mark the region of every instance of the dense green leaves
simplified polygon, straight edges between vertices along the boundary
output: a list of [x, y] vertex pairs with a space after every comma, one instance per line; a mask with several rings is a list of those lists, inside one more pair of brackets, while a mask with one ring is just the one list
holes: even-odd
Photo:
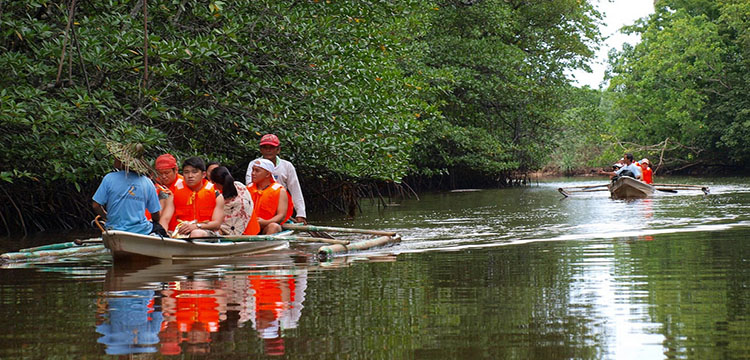
[[566, 69], [584, 66], [584, 60], [592, 56], [591, 44], [599, 40], [596, 19], [600, 16], [587, 2], [567, 0], [554, 2], [480, 1], [469, 5], [460, 1], [443, 1], [433, 14], [432, 26], [424, 40], [428, 47], [424, 65], [434, 91], [426, 92], [426, 102], [438, 105], [443, 119], [437, 119], [420, 135], [421, 143], [414, 158], [423, 173], [448, 172], [501, 176], [517, 170], [525, 171], [538, 168], [543, 164], [553, 144], [549, 135], [558, 128], [558, 121], [564, 108], [559, 105], [570, 87], [564, 73]]
[[[425, 105], [417, 98], [397, 62], [409, 57], [413, 38], [423, 27], [419, 2], [356, 4], [319, 1], [301, 2], [249, 1], [200, 3], [164, 1], [149, 1], [149, 78], [143, 87], [143, 18], [139, 0], [120, 2], [79, 4], [75, 17], [75, 37], [69, 38], [61, 85], [54, 87], [67, 18], [66, 4], [49, 2], [15, 3], [5, 7], [2, 16], [4, 40], [0, 66], [9, 70], [0, 75], [3, 86], [3, 144], [12, 149], [3, 162], [7, 168], [23, 168], [47, 182], [62, 177], [70, 181], [87, 181], [102, 173], [108, 162], [100, 145], [105, 138], [145, 142], [153, 156], [163, 151], [218, 157], [239, 168], [257, 154], [257, 137], [264, 132], [277, 132], [284, 141], [284, 152], [306, 173], [334, 174], [349, 179], [400, 179], [407, 171], [406, 157], [420, 124], [415, 116]], [[54, 159], [49, 166], [40, 167], [10, 159]], [[78, 173], [94, 166], [95, 172]], [[65, 151], [51, 154], [53, 148]]]
[[569, 87], [563, 71], [584, 65], [599, 37], [595, 24], [599, 15], [586, 0], [562, 0], [550, 2], [504, 1], [345, 1], [323, 0], [291, 1], [251, 0], [198, 2], [194, 1], [148, 0], [148, 36], [145, 40], [143, 1], [78, 2], [69, 28], [70, 1], [3, 1], [0, 16], [0, 114], [0, 173], [5, 185], [54, 192], [56, 187], [80, 190], [95, 184], [111, 165], [103, 144], [107, 140], [145, 143], [150, 159], [167, 150], [182, 158], [192, 154], [224, 162], [239, 173], [258, 154], [257, 141], [261, 134], [272, 131], [282, 138], [282, 156], [293, 161], [303, 179], [354, 183], [399, 182], [406, 176], [467, 175], [493, 179], [538, 167], [551, 149], [548, 133], [556, 128], [561, 113], [560, 100]]
[[745, 1], [730, 0], [714, 1], [686, 0], [663, 0], [658, 2], [655, 14], [627, 29], [641, 35], [642, 41], [634, 47], [627, 47], [611, 59], [613, 75], [609, 90], [612, 95], [613, 132], [618, 139], [654, 153], [664, 152], [667, 164], [673, 168], [702, 163], [744, 166], [750, 158], [750, 150], [745, 146], [750, 140], [748, 113], [750, 84], [748, 77], [748, 33], [750, 14], [750, 5]]

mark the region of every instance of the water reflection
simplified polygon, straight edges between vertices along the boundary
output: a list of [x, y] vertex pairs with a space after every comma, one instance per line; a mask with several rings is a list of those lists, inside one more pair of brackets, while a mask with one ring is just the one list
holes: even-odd
[[257, 259], [242, 257], [243, 264], [256, 264], [237, 268], [225, 262], [195, 261], [180, 263], [164, 260], [138, 266], [113, 266], [107, 274], [105, 281], [107, 289], [97, 300], [97, 321], [96, 330], [101, 336], [97, 341], [105, 345], [105, 354], [116, 355], [159, 352], [163, 355], [196, 354], [210, 353], [214, 342], [232, 341], [236, 330], [248, 324], [254, 329], [267, 355], [281, 355], [285, 354], [284, 331], [296, 328], [301, 317], [307, 284], [308, 271], [305, 264], [296, 264], [293, 256], [273, 256]]
[[102, 335], [97, 341], [106, 345], [106, 355], [117, 355], [156, 352], [159, 341], [159, 333], [163, 317], [161, 311], [154, 311], [154, 290], [136, 290], [134, 291], [124, 291], [113, 293], [110, 297], [97, 299], [97, 320], [96, 331]]
[[423, 195], [421, 201], [382, 210], [370, 208], [358, 219], [329, 225], [398, 230], [404, 240], [399, 246], [351, 254], [321, 264], [298, 253], [189, 262], [164, 262], [113, 267], [105, 262], [48, 264], [0, 270], [0, 316], [9, 328], [0, 339], [0, 358], [98, 358], [109, 352], [139, 357], [228, 358], [282, 355], [296, 359], [347, 358], [465, 358], [572, 359], [750, 358], [750, 225], [750, 188], [746, 185], [713, 186], [711, 196], [670, 194], [640, 201], [613, 201], [604, 194], [561, 200], [555, 185], [530, 188], [493, 190], [469, 193]]

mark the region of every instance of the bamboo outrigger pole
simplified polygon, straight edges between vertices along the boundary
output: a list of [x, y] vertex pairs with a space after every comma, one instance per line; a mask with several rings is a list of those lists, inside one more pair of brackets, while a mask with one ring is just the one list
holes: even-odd
[[681, 184], [668, 184], [654, 183], [650, 185], [656, 186], [675, 187], [684, 187], [699, 188], [697, 189], [704, 188], [709, 188], [706, 186], [701, 185]]
[[318, 254], [319, 259], [324, 260], [329, 258], [337, 253], [345, 253], [354, 250], [366, 250], [374, 247], [381, 246], [392, 243], [397, 243], [401, 241], [400, 236], [382, 236], [372, 239], [355, 242], [348, 245], [330, 245], [319, 247]]
[[352, 233], [367, 234], [383, 236], [395, 236], [397, 232], [374, 230], [365, 229], [349, 228], [329, 227], [323, 226], [303, 225], [295, 224], [282, 224], [282, 228], [290, 230], [311, 231], [315, 232], [328, 231], [333, 232]]

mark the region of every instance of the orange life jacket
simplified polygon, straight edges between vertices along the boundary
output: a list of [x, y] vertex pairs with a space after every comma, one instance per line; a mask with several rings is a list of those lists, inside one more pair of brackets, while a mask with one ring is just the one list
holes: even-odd
[[242, 235], [258, 235], [260, 232], [260, 225], [259, 225], [257, 212], [254, 209], [250, 220], [247, 225], [245, 230]]
[[642, 166], [642, 179], [645, 183], [650, 184], [654, 183], [653, 182], [653, 171], [650, 167], [646, 166]]
[[[220, 316], [221, 316], [216, 290], [203, 289], [170, 290], [165, 291], [168, 301], [165, 301], [166, 305], [162, 307], [163, 314], [168, 321], [162, 322], [162, 331], [166, 329], [171, 323], [175, 323], [180, 332], [189, 332], [197, 323], [205, 330], [209, 332], [217, 332], [219, 329]], [[183, 340], [178, 338], [178, 342]], [[181, 285], [178, 281], [177, 285]]]
[[284, 223], [291, 218], [293, 210], [293, 203], [290, 195], [282, 185], [274, 181], [266, 188], [261, 190], [256, 187], [255, 183], [252, 183], [248, 188], [254, 203], [253, 217], [258, 217], [265, 220], [271, 219], [276, 213], [278, 207], [279, 197], [282, 193], [286, 194], [288, 201], [287, 212], [285, 217], [280, 223]]
[[180, 221], [190, 221], [195, 220], [199, 222], [211, 221], [216, 204], [216, 193], [213, 183], [203, 179], [201, 188], [197, 191], [190, 189], [182, 178], [182, 181], [178, 180], [175, 184], [175, 189], [173, 190], [174, 198], [175, 212], [173, 217], [170, 221], [169, 228], [172, 232]]

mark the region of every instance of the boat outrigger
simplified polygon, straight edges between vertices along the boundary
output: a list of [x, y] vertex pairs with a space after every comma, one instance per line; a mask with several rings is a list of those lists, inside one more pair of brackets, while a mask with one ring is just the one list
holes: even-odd
[[[271, 235], [237, 236], [222, 236], [206, 238], [173, 238], [106, 229], [96, 220], [102, 231], [102, 239], [95, 239], [34, 247], [0, 255], [0, 263], [31, 261], [110, 253], [116, 262], [121, 262], [139, 258], [178, 259], [201, 259], [254, 254], [277, 251], [289, 248], [291, 243], [316, 243], [321, 245], [313, 247], [322, 261], [338, 254], [384, 246], [400, 242], [401, 238], [396, 232], [364, 229], [327, 227], [296, 224], [283, 224], [284, 231]], [[325, 234], [325, 231], [378, 236], [375, 238], [353, 241], [329, 238], [291, 235], [295, 231], [306, 231], [312, 234]]]
[[567, 187], [561, 187], [557, 189], [563, 196], [568, 197], [576, 193], [582, 193], [604, 191], [609, 191], [612, 199], [631, 199], [646, 198], [651, 196], [657, 191], [661, 192], [674, 193], [684, 190], [699, 190], [706, 194], [710, 193], [709, 187], [701, 185], [675, 184], [647, 184], [631, 177], [623, 176], [612, 182], [604, 184]]

